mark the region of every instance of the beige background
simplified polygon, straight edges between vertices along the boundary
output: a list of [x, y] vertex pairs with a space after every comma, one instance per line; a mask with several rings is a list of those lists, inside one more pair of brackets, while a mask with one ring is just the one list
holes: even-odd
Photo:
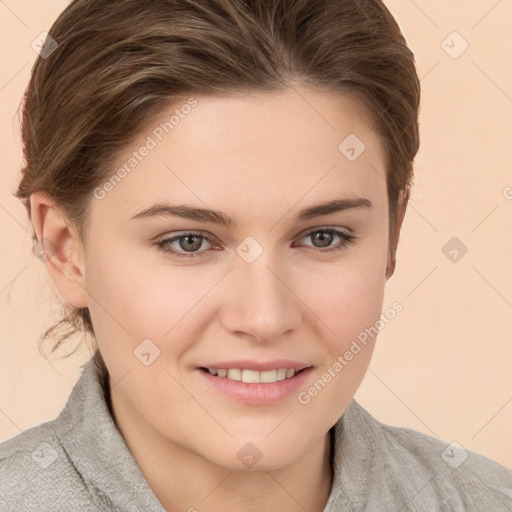
[[[386, 0], [416, 56], [423, 89], [421, 117], [421, 148], [416, 161], [416, 183], [402, 232], [396, 273], [387, 284], [384, 310], [398, 299], [405, 308], [380, 334], [372, 362], [356, 397], [374, 416], [385, 423], [410, 427], [488, 456], [512, 469], [512, 389], [510, 320], [512, 316], [512, 171], [510, 153], [512, 129], [512, 38], [512, 2], [506, 0]], [[17, 109], [36, 55], [30, 44], [41, 32], [47, 30], [69, 1], [0, 0], [0, 138], [2, 142], [0, 184], [1, 261], [0, 270], [0, 349], [0, 442], [58, 415], [78, 377], [78, 368], [90, 355], [84, 350], [66, 361], [58, 359], [69, 350], [61, 350], [47, 362], [37, 349], [38, 335], [58, 318], [59, 311], [44, 265], [32, 255], [28, 220], [21, 204], [11, 194], [15, 191], [22, 161]], [[453, 236], [468, 247], [468, 252], [454, 263], [441, 250]], [[447, 37], [455, 30], [470, 46], [455, 59], [464, 42], [458, 35]]]

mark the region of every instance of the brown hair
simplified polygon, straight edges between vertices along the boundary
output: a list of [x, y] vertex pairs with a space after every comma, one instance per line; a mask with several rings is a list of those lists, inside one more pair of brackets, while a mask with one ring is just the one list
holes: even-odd
[[[29, 198], [34, 191], [45, 191], [76, 227], [81, 239], [85, 241], [87, 216], [94, 189], [106, 181], [111, 174], [115, 157], [138, 133], [142, 125], [156, 115], [163, 105], [189, 94], [206, 95], [229, 95], [250, 92], [278, 91], [296, 84], [338, 92], [355, 93], [372, 115], [375, 128], [386, 149], [386, 172], [390, 227], [395, 225], [399, 194], [408, 196], [413, 176], [413, 160], [419, 148], [418, 117], [420, 89], [414, 58], [394, 18], [381, 0], [112, 0], [73, 0], [48, 31], [58, 46], [48, 55], [37, 58], [25, 95], [22, 119], [22, 135], [25, 163], [16, 196], [22, 200], [31, 216]], [[64, 329], [52, 351], [77, 330], [94, 335], [89, 309], [67, 306], [66, 316], [43, 334], [43, 341], [59, 329]]]

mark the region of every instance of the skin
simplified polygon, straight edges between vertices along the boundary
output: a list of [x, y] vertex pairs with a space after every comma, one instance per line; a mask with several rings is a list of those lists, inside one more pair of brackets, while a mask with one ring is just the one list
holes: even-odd
[[[198, 104], [104, 199], [92, 199], [86, 241], [82, 243], [73, 226], [45, 193], [37, 192], [31, 196], [32, 220], [39, 240], [49, 239], [54, 252], [45, 264], [59, 292], [70, 304], [90, 309], [99, 348], [109, 370], [113, 417], [145, 478], [166, 510], [230, 511], [323, 511], [331, 490], [332, 472], [329, 466], [329, 429], [337, 422], [357, 390], [370, 363], [376, 337], [307, 405], [300, 404], [296, 393], [272, 405], [243, 405], [200, 380], [196, 367], [206, 361], [243, 358], [264, 361], [280, 358], [298, 359], [315, 367], [301, 391], [308, 389], [348, 348], [357, 335], [381, 317], [385, 284], [394, 271], [398, 238], [408, 200], [400, 201], [394, 242], [390, 244], [383, 146], [361, 104], [349, 95], [302, 88], [238, 97], [196, 97]], [[237, 219], [238, 226], [233, 228], [170, 216], [130, 220], [135, 214], [161, 200], [219, 210]], [[187, 231], [199, 231], [214, 238], [199, 245], [203, 257], [174, 258], [154, 243]], [[294, 224], [293, 215], [308, 206], [348, 196], [366, 197], [374, 206], [341, 211]], [[339, 244], [337, 236], [322, 244], [307, 232], [328, 227], [355, 234], [355, 242], [338, 251], [314, 253]], [[169, 118], [176, 104], [142, 128], [139, 136], [117, 160], [120, 165], [145, 142], [152, 129]], [[337, 147], [352, 132], [363, 141], [367, 149], [351, 163]], [[162, 351], [148, 367], [132, 353], [148, 337]], [[250, 265], [235, 250], [250, 235], [264, 250]], [[247, 468], [236, 454], [249, 441], [263, 454], [254, 467]], [[182, 241], [171, 244], [176, 251], [187, 254]]]

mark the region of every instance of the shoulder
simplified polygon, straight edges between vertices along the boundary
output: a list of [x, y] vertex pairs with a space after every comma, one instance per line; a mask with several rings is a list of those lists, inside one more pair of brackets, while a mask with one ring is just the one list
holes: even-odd
[[512, 512], [512, 471], [487, 457], [465, 449], [457, 442], [447, 442], [412, 429], [384, 424], [376, 419], [357, 402], [353, 399], [336, 425], [335, 470], [336, 484], [332, 502], [337, 505], [344, 503], [356, 510], [396, 510], [422, 512], [444, 511], [455, 512], [479, 512], [483, 511]]
[[512, 471], [499, 463], [481, 454], [466, 449], [456, 441], [447, 442], [412, 429], [388, 425], [380, 423], [380, 427], [387, 449], [391, 455], [389, 471], [403, 475], [403, 469], [422, 476], [425, 483], [425, 495], [436, 496], [443, 505], [450, 510], [479, 511], [479, 510], [512, 511]]
[[35, 426], [0, 444], [0, 510], [7, 512], [23, 510], [28, 512], [44, 510], [63, 511], [76, 510], [93, 511], [106, 510], [106, 508], [100, 508], [91, 501], [90, 493], [69, 459], [54, 428], [55, 420]]

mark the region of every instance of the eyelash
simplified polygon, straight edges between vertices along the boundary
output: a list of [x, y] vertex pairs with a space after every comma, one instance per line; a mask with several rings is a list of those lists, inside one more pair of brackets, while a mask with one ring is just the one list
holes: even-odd
[[[213, 244], [215, 243], [210, 237], [200, 232], [187, 232], [183, 234], [165, 239], [154, 244], [161, 250], [169, 254], [173, 257], [181, 258], [202, 257], [200, 256], [208, 251], [199, 251], [188, 253], [180, 253], [173, 250], [169, 249], [170, 244], [176, 241], [191, 235], [199, 237]], [[306, 233], [298, 238], [298, 240], [319, 232], [333, 234], [341, 238], [341, 242], [337, 245], [324, 249], [320, 249], [309, 246], [315, 253], [329, 253], [342, 250], [355, 243], [354, 240], [356, 236], [335, 229], [325, 228], [318, 229], [318, 228]]]

